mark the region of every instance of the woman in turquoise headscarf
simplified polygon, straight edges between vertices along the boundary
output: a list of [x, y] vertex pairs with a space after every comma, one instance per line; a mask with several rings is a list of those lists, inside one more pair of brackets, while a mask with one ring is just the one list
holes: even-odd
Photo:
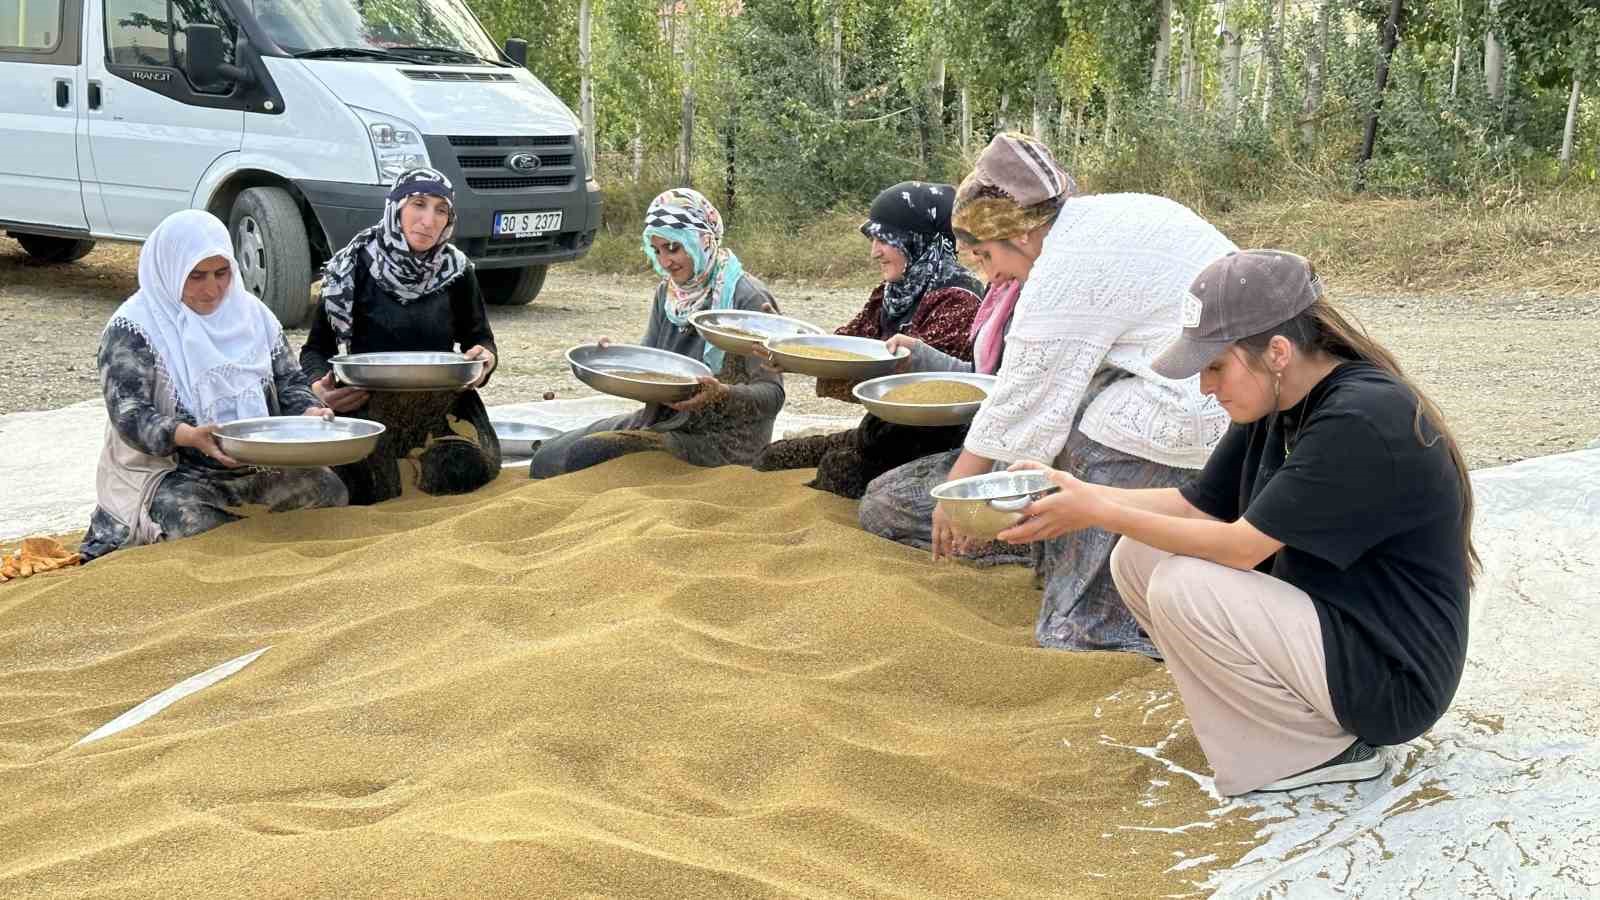
[[640, 412], [608, 418], [544, 441], [530, 462], [530, 477], [545, 478], [587, 468], [632, 452], [662, 451], [699, 466], [750, 465], [769, 443], [775, 418], [786, 400], [781, 375], [765, 367], [759, 358], [728, 355], [704, 341], [688, 321], [690, 314], [707, 309], [776, 310], [776, 299], [763, 283], [744, 271], [736, 254], [722, 246], [723, 227], [720, 215], [703, 194], [681, 187], [659, 194], [647, 211], [642, 239], [644, 252], [661, 279], [652, 299], [646, 332], [639, 344], [703, 360], [716, 376], [701, 377], [701, 391], [686, 401], [667, 405], [647, 404]]

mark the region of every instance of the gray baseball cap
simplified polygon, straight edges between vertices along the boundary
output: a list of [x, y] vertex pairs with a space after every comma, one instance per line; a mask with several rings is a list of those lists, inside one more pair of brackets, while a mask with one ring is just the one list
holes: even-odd
[[1172, 380], [1194, 377], [1234, 341], [1265, 332], [1294, 318], [1323, 296], [1323, 284], [1308, 259], [1295, 254], [1276, 250], [1234, 251], [1208, 265], [1196, 278], [1182, 304], [1182, 334], [1151, 363], [1155, 373]]

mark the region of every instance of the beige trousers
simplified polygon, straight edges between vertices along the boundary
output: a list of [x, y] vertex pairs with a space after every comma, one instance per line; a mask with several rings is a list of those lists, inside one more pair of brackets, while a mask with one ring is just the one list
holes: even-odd
[[1330, 699], [1320, 624], [1311, 599], [1299, 588], [1260, 572], [1238, 570], [1212, 562], [1165, 552], [1123, 537], [1112, 552], [1110, 569], [1123, 600], [1161, 653], [1177, 685], [1200, 744], [1214, 771], [1217, 791], [1230, 796], [1249, 792], [1280, 778], [1310, 769], [1334, 758], [1356, 739], [1338, 724]]

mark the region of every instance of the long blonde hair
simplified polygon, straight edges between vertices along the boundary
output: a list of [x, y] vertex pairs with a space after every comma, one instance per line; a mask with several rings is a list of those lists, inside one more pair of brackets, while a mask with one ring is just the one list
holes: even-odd
[[[1318, 299], [1314, 304], [1292, 319], [1272, 329], [1235, 342], [1255, 355], [1253, 360], [1259, 364], [1273, 336], [1283, 336], [1303, 351], [1321, 352], [1343, 360], [1363, 361], [1380, 367], [1400, 381], [1417, 399], [1414, 430], [1420, 444], [1427, 448], [1443, 440], [1457, 472], [1462, 499], [1461, 526], [1464, 552], [1468, 561], [1466, 576], [1470, 588], [1482, 564], [1471, 537], [1474, 506], [1473, 489], [1464, 457], [1439, 408], [1402, 369], [1393, 354], [1371, 337], [1359, 323], [1347, 317], [1325, 299]], [[1424, 430], [1425, 420], [1434, 433], [1430, 439]]]

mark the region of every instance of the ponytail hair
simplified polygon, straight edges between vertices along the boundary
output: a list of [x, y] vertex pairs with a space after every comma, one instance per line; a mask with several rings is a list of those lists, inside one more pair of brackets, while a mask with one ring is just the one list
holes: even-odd
[[1272, 329], [1235, 342], [1260, 360], [1273, 336], [1283, 336], [1304, 352], [1321, 352], [1343, 360], [1367, 362], [1385, 370], [1403, 384], [1416, 398], [1414, 429], [1418, 441], [1424, 448], [1443, 442], [1456, 469], [1463, 501], [1460, 524], [1464, 549], [1468, 563], [1466, 576], [1470, 588], [1482, 563], [1472, 541], [1474, 498], [1467, 466], [1458, 444], [1437, 406], [1401, 368], [1393, 354], [1371, 337], [1361, 325], [1345, 316], [1325, 298], [1321, 298], [1292, 319]]

